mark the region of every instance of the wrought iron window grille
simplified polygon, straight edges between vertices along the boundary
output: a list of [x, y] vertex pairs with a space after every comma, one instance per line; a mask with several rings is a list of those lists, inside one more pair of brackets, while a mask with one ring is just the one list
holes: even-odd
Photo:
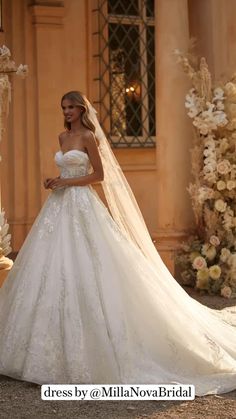
[[105, 0], [97, 0], [97, 8], [93, 10], [97, 17], [98, 30], [92, 34], [97, 37], [98, 50], [93, 56], [99, 61], [98, 69], [99, 75], [93, 79], [98, 83], [99, 98], [96, 102], [99, 108], [101, 124], [110, 142], [113, 147], [155, 147], [156, 126], [155, 119], [155, 47], [154, 0]]

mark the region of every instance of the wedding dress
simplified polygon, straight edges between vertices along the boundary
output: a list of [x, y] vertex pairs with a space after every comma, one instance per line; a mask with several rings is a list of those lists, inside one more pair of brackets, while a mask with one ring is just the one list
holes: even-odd
[[[146, 258], [137, 246], [127, 239], [98, 196], [92, 186], [73, 186], [52, 191], [47, 198], [30, 231], [0, 291], [0, 374], [39, 384], [70, 383], [170, 384], [174, 383], [195, 384], [196, 395], [223, 393], [236, 389], [236, 309], [218, 311], [207, 308], [189, 296], [174, 279], [159, 257], [159, 269]], [[54, 156], [62, 178], [76, 177], [88, 174], [91, 167], [88, 155], [80, 150], [71, 150], [63, 154], [60, 150]]]

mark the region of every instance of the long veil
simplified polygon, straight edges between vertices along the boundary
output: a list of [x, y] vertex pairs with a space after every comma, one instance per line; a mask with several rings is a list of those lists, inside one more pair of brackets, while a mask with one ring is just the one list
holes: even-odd
[[[153, 243], [138, 205], [134, 195], [110, 146], [97, 118], [97, 112], [87, 99], [89, 112], [89, 116], [95, 127], [95, 135], [99, 143], [99, 149], [104, 171], [104, 179], [102, 183], [103, 190], [111, 213], [114, 220], [126, 237], [140, 249], [143, 254], [151, 263], [156, 273], [157, 271], [161, 282], [161, 286], [165, 289], [169, 296], [174, 309], [176, 304], [187, 310], [187, 305], [191, 310], [195, 310], [195, 315], [204, 316], [204, 320], [210, 322], [211, 314], [231, 325], [236, 326], [236, 306], [222, 309], [223, 310], [214, 310], [207, 307], [190, 297], [177, 281], [173, 277], [162, 260]], [[208, 318], [208, 312], [210, 317]]]
[[95, 135], [99, 142], [99, 149], [104, 171], [104, 179], [102, 183], [103, 190], [111, 213], [113, 218], [123, 232], [142, 252], [146, 257], [154, 263], [160, 262], [160, 258], [153, 243], [138, 205], [134, 195], [113, 152], [97, 118], [97, 112], [88, 100], [89, 116], [95, 127]]

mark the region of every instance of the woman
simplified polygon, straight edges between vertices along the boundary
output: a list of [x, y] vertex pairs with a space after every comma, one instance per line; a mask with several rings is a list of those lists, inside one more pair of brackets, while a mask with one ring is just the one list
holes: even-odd
[[[87, 99], [80, 92], [69, 92], [63, 96], [61, 103], [65, 119], [66, 131], [59, 135], [60, 150], [55, 154], [55, 161], [60, 171], [60, 177], [45, 179], [44, 186], [52, 190], [33, 225], [0, 292], [0, 373], [15, 378], [40, 384], [53, 383], [110, 383], [169, 384], [173, 383], [194, 384], [196, 395], [223, 393], [236, 389], [236, 328], [235, 311], [209, 309], [191, 298], [173, 278], [161, 260], [151, 240], [135, 199], [98, 122], [95, 111]], [[101, 181], [112, 217], [90, 184]]]

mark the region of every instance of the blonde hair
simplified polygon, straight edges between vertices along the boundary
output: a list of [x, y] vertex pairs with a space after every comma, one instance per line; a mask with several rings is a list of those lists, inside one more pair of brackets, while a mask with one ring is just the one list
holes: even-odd
[[[77, 91], [71, 91], [66, 93], [62, 96], [61, 103], [61, 107], [62, 105], [63, 100], [71, 100], [75, 106], [79, 106], [83, 108], [83, 109], [81, 113], [81, 121], [83, 125], [94, 133], [95, 133], [95, 127], [91, 120], [90, 120], [88, 112], [88, 106], [86, 97], [81, 92]], [[71, 129], [71, 123], [65, 120], [64, 118], [64, 127], [69, 130]]]

